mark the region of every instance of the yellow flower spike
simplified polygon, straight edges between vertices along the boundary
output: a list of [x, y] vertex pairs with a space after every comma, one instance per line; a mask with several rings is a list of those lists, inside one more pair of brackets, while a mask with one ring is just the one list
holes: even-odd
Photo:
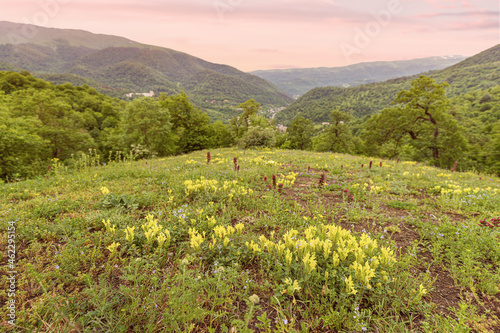
[[333, 264], [332, 262], [334, 268], [338, 266], [340, 262], [340, 259], [338, 253], [334, 252], [332, 256], [333, 262]]
[[290, 267], [292, 262], [293, 255], [291, 251], [288, 249], [286, 249], [285, 254], [285, 260], [287, 267]]
[[354, 295], [358, 292], [357, 291], [354, 287], [354, 283], [351, 276], [345, 278], [346, 287], [346, 291], [350, 296], [350, 294]]
[[276, 250], [279, 257], [281, 257], [285, 248], [286, 248], [286, 245], [280, 241], [279, 241], [277, 245], [276, 246]]
[[427, 294], [427, 291], [422, 284], [420, 284], [419, 289], [419, 296], [421, 297]]
[[120, 243], [113, 242], [112, 244], [107, 247], [107, 248], [111, 253], [111, 254], [115, 253], [115, 252], [120, 245]]
[[326, 259], [330, 254], [331, 250], [331, 249], [333, 245], [329, 240], [327, 240], [322, 243], [323, 250], [323, 254]]
[[361, 247], [359, 247], [353, 252], [355, 253], [355, 257], [357, 262], [361, 262], [364, 258], [365, 257], [365, 253]]
[[230, 237], [235, 233], [236, 229], [234, 227], [230, 226], [229, 225], [226, 229], [227, 235]]
[[154, 235], [155, 236], [154, 230], [150, 229], [146, 232], [145, 231], [145, 235], [147, 239], [147, 243], [151, 243], [154, 239]]
[[223, 241], [223, 246], [226, 247], [227, 247], [228, 243], [229, 245], [230, 239], [227, 237], [225, 237]]
[[304, 257], [302, 261], [303, 261], [306, 272], [306, 274], [310, 274], [311, 272], [315, 270], [317, 262], [314, 254], [311, 255], [309, 252], [307, 252]]
[[250, 243], [248, 242], [245, 243], [248, 249], [252, 250], [255, 253], [253, 254], [257, 254], [261, 252], [261, 250], [257, 244], [252, 240]]
[[244, 228], [244, 224], [240, 223], [239, 223], [235, 225], [236, 230], [238, 235], [241, 235]]
[[166, 235], [162, 232], [157, 236], [158, 246], [159, 248], [163, 247], [163, 245], [167, 239]]
[[209, 228], [213, 228], [216, 224], [217, 222], [215, 218], [216, 217], [211, 216], [213, 217], [207, 217], [208, 225]]
[[290, 295], [291, 296], [296, 292], [294, 291], [299, 291], [301, 288], [297, 280], [293, 280], [290, 278], [286, 278], [284, 281], [285, 285], [287, 286], [285, 290], [282, 291], [282, 294], [286, 293]]

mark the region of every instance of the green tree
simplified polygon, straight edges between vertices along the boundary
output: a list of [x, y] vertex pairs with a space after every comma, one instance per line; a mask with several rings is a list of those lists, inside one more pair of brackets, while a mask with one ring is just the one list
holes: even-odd
[[216, 148], [223, 147], [229, 147], [233, 145], [235, 140], [232, 134], [229, 129], [229, 126], [223, 124], [221, 120], [211, 124], [211, 142], [210, 147]]
[[0, 109], [0, 178], [10, 178], [17, 174], [23, 177], [29, 177], [37, 174], [46, 169], [46, 164], [42, 163], [49, 157], [49, 143], [36, 133], [42, 126], [41, 122], [35, 117], [13, 117], [8, 110], [2, 106]]
[[409, 143], [414, 150], [414, 158], [418, 160], [430, 159], [433, 164], [444, 166], [448, 165], [456, 159], [460, 158], [461, 154], [466, 148], [467, 143], [457, 122], [448, 111], [449, 101], [445, 95], [445, 88], [448, 84], [438, 84], [432, 79], [425, 76], [421, 76], [413, 81], [409, 90], [404, 90], [399, 93], [394, 102], [396, 106], [392, 108], [384, 109], [382, 113], [371, 118], [367, 123], [367, 140], [381, 144], [391, 141], [395, 142], [395, 151], [409, 138]]
[[130, 149], [132, 145], [140, 145], [144, 146], [152, 152], [160, 156], [164, 156], [175, 152], [177, 139], [172, 130], [171, 117], [168, 109], [161, 105], [159, 101], [148, 97], [144, 97], [131, 101], [125, 108], [122, 120], [122, 124], [125, 146]]
[[313, 146], [315, 151], [328, 151], [342, 153], [347, 153], [351, 152], [353, 144], [353, 137], [349, 122], [353, 119], [351, 115], [336, 109], [330, 113], [330, 124], [323, 133], [313, 139]]
[[487, 167], [487, 171], [500, 176], [500, 121], [494, 127], [492, 131], [492, 137], [491, 144], [486, 154], [487, 154], [486, 163]]
[[289, 143], [290, 148], [303, 150], [308, 148], [311, 144], [311, 138], [314, 132], [314, 127], [312, 121], [301, 116], [297, 116], [293, 120], [288, 127], [286, 132]]
[[241, 138], [248, 130], [251, 125], [251, 120], [255, 115], [256, 117], [261, 105], [254, 100], [255, 99], [251, 99], [239, 105], [239, 108], [242, 109], [242, 115], [234, 117], [230, 120], [230, 128], [233, 134], [237, 138]]
[[160, 105], [168, 110], [171, 116], [172, 129], [178, 138], [177, 149], [177, 153], [184, 153], [204, 149], [210, 147], [211, 141], [211, 132], [210, 119], [208, 115], [197, 109], [191, 104], [187, 95], [183, 91], [179, 94], [171, 96], [162, 95], [160, 98]]
[[37, 90], [33, 88], [16, 91], [10, 95], [11, 99], [10, 105], [13, 117], [35, 117], [40, 120], [41, 125], [37, 133], [40, 137], [49, 142], [50, 154], [52, 158], [56, 158], [63, 160], [70, 158], [72, 154], [82, 151], [97, 147], [94, 140], [84, 127], [85, 122], [82, 113], [74, 110], [72, 105], [57, 96], [56, 92], [52, 90]]

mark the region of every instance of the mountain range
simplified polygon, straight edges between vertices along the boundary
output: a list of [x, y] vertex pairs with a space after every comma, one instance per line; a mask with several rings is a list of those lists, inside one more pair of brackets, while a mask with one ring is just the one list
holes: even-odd
[[0, 70], [26, 70], [37, 76], [55, 83], [72, 83], [78, 85], [87, 84], [93, 86], [99, 91], [115, 97], [123, 97], [124, 94], [133, 92], [140, 93], [153, 91], [157, 94], [163, 92], [170, 94], [184, 90], [198, 107], [206, 107], [216, 112], [243, 102], [251, 98], [264, 105], [283, 106], [291, 103], [291, 98], [268, 81], [226, 65], [212, 63], [185, 53], [165, 48], [141, 44], [122, 37], [90, 33], [82, 30], [58, 29], [0, 21]]
[[412, 75], [445, 68], [455, 64], [465, 59], [465, 56], [442, 56], [440, 57], [430, 57], [410, 60], [392, 61], [367, 62], [341, 67], [298, 68], [265, 70], [252, 71], [250, 73], [269, 81], [284, 91], [291, 96], [297, 97], [304, 94], [310, 90], [317, 87], [336, 86], [349, 87], [369, 83], [383, 81], [393, 78]]
[[[389, 105], [399, 91], [407, 87], [416, 76], [400, 76], [425, 72], [440, 82], [448, 81], [451, 85], [450, 94], [456, 96], [475, 89], [485, 89], [500, 84], [500, 49], [498, 45], [480, 54], [464, 60], [463, 56], [433, 57], [402, 61], [363, 63], [344, 67], [258, 71], [246, 73], [228, 65], [212, 63], [185, 53], [166, 48], [142, 44], [122, 37], [91, 33], [81, 30], [47, 28], [31, 25], [0, 21], [0, 70], [18, 71], [27, 70], [36, 76], [56, 84], [71, 83], [78, 86], [87, 85], [110, 96], [124, 98], [126, 94], [154, 92], [172, 94], [185, 91], [195, 106], [207, 111], [213, 121], [220, 120], [227, 121], [238, 113], [237, 108], [240, 103], [252, 98], [267, 108], [289, 106], [274, 118], [285, 123], [300, 113], [316, 122], [327, 121], [332, 109], [339, 108], [359, 117], [374, 113]], [[384, 80], [389, 77], [399, 77], [388, 81], [363, 84], [367, 82]], [[294, 102], [290, 95], [297, 95], [306, 93]], [[441, 70], [428, 70], [445, 67]]]
[[[409, 88], [412, 80], [416, 79], [419, 75], [413, 75], [380, 82], [345, 88], [341, 87], [324, 87], [314, 88], [299, 98], [283, 111], [276, 115], [275, 119], [284, 123], [290, 122], [294, 117], [301, 115], [315, 122], [327, 122], [332, 111], [336, 109], [349, 113], [358, 118], [373, 114], [389, 106], [401, 90]], [[455, 97], [478, 90], [485, 90], [500, 85], [500, 44], [471, 57], [454, 65], [441, 70], [432, 71], [424, 74], [440, 83], [447, 82], [450, 86], [447, 90], [448, 97]]]

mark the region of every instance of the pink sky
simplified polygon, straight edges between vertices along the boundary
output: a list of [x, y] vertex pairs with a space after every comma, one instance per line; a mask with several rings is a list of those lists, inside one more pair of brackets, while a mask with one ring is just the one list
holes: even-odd
[[0, 20], [41, 25], [47, 27], [80, 29], [92, 32], [122, 36], [139, 42], [166, 47], [188, 53], [212, 62], [228, 64], [245, 71], [262, 69], [301, 67], [328, 67], [343, 66], [359, 62], [387, 60], [400, 60], [442, 55], [473, 55], [500, 43], [499, 0], [166, 0], [0, 0]]

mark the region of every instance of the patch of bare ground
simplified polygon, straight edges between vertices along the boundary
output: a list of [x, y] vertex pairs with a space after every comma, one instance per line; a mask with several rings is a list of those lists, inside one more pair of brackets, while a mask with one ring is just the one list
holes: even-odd
[[[441, 315], [451, 316], [453, 314], [449, 308], [458, 308], [458, 304], [462, 299], [462, 294], [466, 289], [455, 285], [452, 276], [440, 265], [434, 263], [432, 255], [428, 252], [419, 252], [420, 260], [424, 264], [417, 269], [422, 273], [426, 273], [427, 269], [430, 275], [435, 281], [433, 284], [433, 290], [429, 292], [426, 298], [435, 303], [437, 307], [435, 311]], [[430, 264], [430, 266], [424, 265], [426, 264]]]

